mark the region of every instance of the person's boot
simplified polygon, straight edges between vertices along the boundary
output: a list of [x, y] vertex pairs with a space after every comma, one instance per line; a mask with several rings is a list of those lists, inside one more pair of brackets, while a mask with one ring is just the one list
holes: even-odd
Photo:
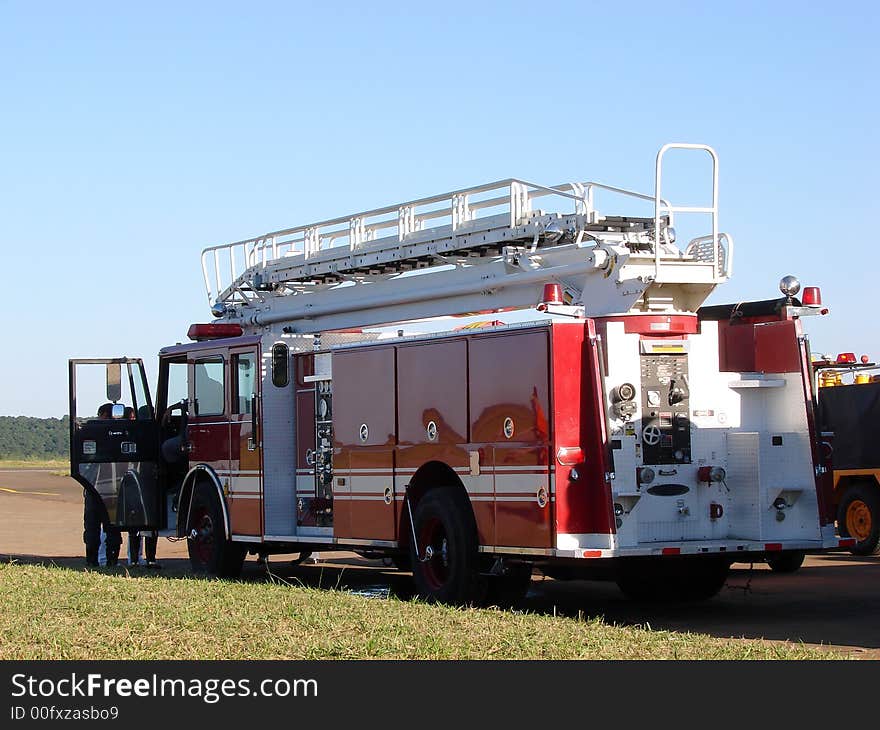
[[98, 554], [98, 548], [96, 547], [93, 548], [87, 547], [86, 552], [86, 562], [87, 566], [92, 567], [99, 567]]

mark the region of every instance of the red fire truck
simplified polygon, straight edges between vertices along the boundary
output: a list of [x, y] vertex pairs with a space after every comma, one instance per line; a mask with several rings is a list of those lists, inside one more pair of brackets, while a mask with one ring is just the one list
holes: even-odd
[[[340, 549], [390, 557], [412, 571], [417, 593], [428, 600], [468, 603], [524, 592], [534, 566], [555, 577], [607, 576], [631, 596], [709, 597], [721, 589], [731, 562], [793, 556], [840, 546], [829, 499], [830, 481], [818, 457], [809, 354], [800, 319], [821, 309], [796, 299], [796, 281], [784, 279], [782, 300], [700, 309], [707, 296], [732, 273], [733, 240], [718, 230], [717, 157], [709, 146], [675, 144], [660, 149], [653, 196], [589, 181], [549, 187], [511, 179], [208, 248], [201, 257], [214, 322], [190, 326], [190, 342], [161, 350], [156, 403], [151, 401], [142, 361], [130, 358], [70, 361], [71, 473], [85, 488], [96, 490], [116, 524], [186, 537], [193, 569], [221, 576], [236, 576], [247, 553], [262, 555]], [[661, 195], [663, 156], [672, 149], [708, 154], [712, 164], [711, 206], [673, 205]], [[711, 232], [678, 248], [673, 222], [687, 212], [711, 217]], [[653, 216], [601, 215], [595, 204], [598, 197], [653, 206]], [[489, 326], [462, 329], [456, 315], [491, 312]], [[98, 381], [115, 417], [97, 420]]]

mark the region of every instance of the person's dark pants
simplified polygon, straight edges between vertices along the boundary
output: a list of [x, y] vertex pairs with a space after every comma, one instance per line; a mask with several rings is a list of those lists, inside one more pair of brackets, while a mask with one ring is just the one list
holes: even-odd
[[145, 545], [145, 557], [148, 563], [156, 561], [156, 556], [158, 539], [158, 535], [153, 534], [145, 537], [144, 539]]
[[102, 523], [106, 536], [106, 546], [107, 566], [117, 565], [122, 539], [121, 532], [118, 527], [110, 524], [105, 508], [99, 497], [92, 490], [84, 489], [84, 526], [83, 539], [86, 550], [86, 563], [93, 566], [98, 566], [98, 554], [100, 546]]
[[[141, 537], [136, 529], [129, 532], [128, 541], [128, 556], [130, 563], [135, 564], [139, 563], [139, 559], [141, 544]], [[143, 538], [144, 542], [144, 556], [147, 563], [155, 562], [158, 539], [158, 535], [152, 535], [148, 534]]]

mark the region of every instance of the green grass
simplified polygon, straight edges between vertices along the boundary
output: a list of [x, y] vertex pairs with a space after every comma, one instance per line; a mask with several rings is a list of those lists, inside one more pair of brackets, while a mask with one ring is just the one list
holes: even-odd
[[829, 658], [829, 653], [799, 645], [746, 640], [717, 639], [701, 635], [612, 626], [598, 619], [585, 620], [484, 609], [458, 609], [397, 600], [366, 598], [338, 591], [264, 583], [248, 583], [138, 576], [0, 563], [0, 659], [614, 659], [792, 659]]
[[13, 469], [30, 468], [49, 469], [61, 471], [65, 475], [69, 474], [70, 463], [69, 459], [49, 459], [30, 458], [26, 459], [0, 459], [0, 469]]

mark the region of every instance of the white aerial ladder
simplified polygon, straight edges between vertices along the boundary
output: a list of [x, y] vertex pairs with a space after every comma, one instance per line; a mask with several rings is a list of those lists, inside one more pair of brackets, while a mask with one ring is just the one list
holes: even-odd
[[[276, 232], [253, 238], [203, 249], [201, 260], [210, 307], [219, 320], [241, 324], [247, 332], [284, 322], [286, 333], [301, 334], [480, 311], [532, 307], [540, 300], [543, 285], [553, 281], [563, 286], [567, 313], [588, 316], [633, 313], [657, 314], [695, 312], [712, 290], [732, 274], [733, 240], [718, 230], [718, 155], [707, 145], [675, 143], [662, 146], [656, 158], [654, 195], [649, 195], [591, 181], [548, 186], [509, 179]], [[661, 196], [663, 157], [671, 149], [703, 151], [712, 161], [712, 206], [674, 206]], [[653, 202], [654, 217], [600, 215], [594, 201], [597, 190], [632, 200]], [[673, 226], [675, 213], [699, 213], [711, 215], [711, 234], [691, 240], [684, 250], [677, 248]]]

